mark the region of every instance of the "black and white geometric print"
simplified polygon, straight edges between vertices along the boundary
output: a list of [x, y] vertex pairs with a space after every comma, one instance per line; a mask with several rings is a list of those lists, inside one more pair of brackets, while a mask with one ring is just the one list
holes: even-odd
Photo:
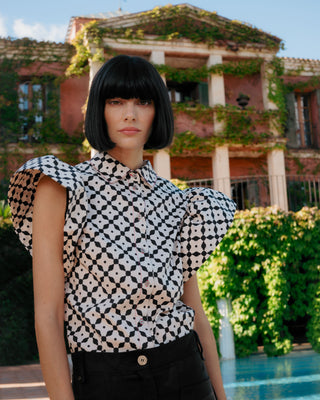
[[232, 222], [235, 209], [234, 202], [222, 194], [213, 190], [196, 188], [182, 191], [168, 181], [157, 176], [148, 161], [140, 169], [132, 170], [105, 153], [99, 153], [90, 160], [73, 167], [52, 156], [41, 157], [28, 162], [12, 177], [9, 198], [14, 226], [22, 242], [28, 250], [32, 252], [32, 216], [33, 200], [37, 184], [43, 173], [67, 188], [68, 198], [64, 236], [65, 298], [65, 319], [69, 344], [72, 351], [120, 352], [154, 347], [186, 335], [193, 327], [194, 311], [181, 302], [183, 283], [191, 277], [209, 256], [224, 236]]

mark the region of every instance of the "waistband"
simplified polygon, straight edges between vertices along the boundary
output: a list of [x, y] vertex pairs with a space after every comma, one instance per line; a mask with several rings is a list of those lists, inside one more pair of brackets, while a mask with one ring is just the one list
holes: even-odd
[[81, 375], [88, 371], [91, 373], [102, 371], [113, 374], [116, 371], [121, 373], [127, 373], [131, 371], [147, 368], [157, 368], [178, 360], [182, 359], [193, 353], [199, 352], [203, 360], [203, 350], [198, 335], [193, 329], [190, 333], [167, 344], [163, 344], [154, 348], [137, 350], [119, 353], [93, 352], [88, 352], [82, 351], [73, 353], [72, 358], [74, 371], [77, 371]]

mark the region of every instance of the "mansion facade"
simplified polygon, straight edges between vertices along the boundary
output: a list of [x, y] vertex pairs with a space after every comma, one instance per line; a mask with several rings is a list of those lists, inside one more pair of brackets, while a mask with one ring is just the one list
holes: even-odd
[[[246, 24], [230, 20], [187, 4], [168, 6], [140, 13], [111, 15], [107, 14], [73, 17], [70, 21], [65, 44], [31, 42], [27, 40], [0, 39], [0, 80], [16, 79], [16, 109], [9, 101], [10, 88], [0, 94], [0, 141], [3, 145], [3, 153], [10, 154], [9, 170], [22, 160], [33, 157], [40, 152], [51, 152], [63, 158], [72, 152], [72, 160], [77, 163], [91, 155], [82, 151], [80, 143], [83, 139], [83, 112], [90, 83], [103, 62], [119, 53], [143, 57], [155, 65], [167, 85], [175, 116], [175, 140], [170, 148], [145, 154], [158, 174], [166, 178], [186, 181], [189, 186], [210, 186], [232, 197], [241, 209], [257, 206], [276, 205], [284, 210], [296, 210], [305, 205], [318, 206], [320, 186], [320, 61], [277, 57], [282, 40]], [[11, 107], [18, 123], [14, 126], [10, 125], [10, 117], [5, 114]], [[10, 68], [11, 62], [14, 66], [15, 79]]]

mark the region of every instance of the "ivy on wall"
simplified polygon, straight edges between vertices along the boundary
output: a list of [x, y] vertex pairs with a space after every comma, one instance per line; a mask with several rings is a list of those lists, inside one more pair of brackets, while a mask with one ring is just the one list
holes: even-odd
[[314, 75], [316, 76], [313, 76], [309, 79], [305, 81], [301, 82], [297, 82], [293, 83], [293, 82], [288, 83], [285, 85], [286, 89], [287, 92], [291, 92], [296, 90], [299, 91], [303, 91], [306, 89], [311, 89], [313, 90], [319, 88], [320, 84], [320, 76], [318, 75]]
[[269, 139], [274, 139], [273, 133], [268, 129], [258, 131], [258, 127], [265, 126], [269, 126], [270, 121], [276, 121], [279, 117], [279, 113], [277, 110], [259, 111], [252, 107], [242, 110], [235, 106], [228, 105], [224, 106], [206, 107], [202, 105], [197, 105], [190, 107], [186, 104], [173, 104], [175, 118], [180, 114], [184, 114], [196, 121], [200, 121], [204, 123], [209, 123], [213, 121], [213, 115], [215, 115], [217, 122], [223, 122], [223, 130], [206, 137], [200, 137], [191, 131], [187, 131], [178, 133], [174, 136], [174, 140], [168, 151], [172, 156], [192, 154], [195, 150], [198, 155], [207, 155], [212, 153], [217, 145], [230, 144], [242, 144], [246, 145], [264, 143], [264, 149], [284, 146]]
[[[121, 28], [113, 29], [100, 27], [97, 21], [91, 21], [83, 26], [77, 35], [73, 42], [76, 51], [67, 70], [67, 76], [76, 75], [81, 75], [89, 71], [89, 60], [105, 62], [104, 53], [115, 55], [116, 53], [107, 47], [103, 47], [103, 37], [116, 38], [124, 38], [133, 42], [143, 37], [141, 30], [137, 29], [137, 37], [130, 28]], [[169, 79], [179, 82], [191, 81], [198, 82], [207, 78], [211, 74], [229, 74], [241, 77], [259, 72], [263, 60], [259, 57], [249, 60], [234, 61], [216, 65], [210, 67], [192, 68], [181, 70], [165, 65], [155, 65], [159, 73], [165, 73]], [[97, 50], [93, 55], [89, 46], [92, 46]]]
[[[16, 41], [8, 40], [1, 43], [0, 52], [5, 68], [1, 68], [0, 81], [5, 89], [0, 97], [0, 117], [4, 122], [1, 128], [10, 142], [10, 135], [16, 134], [21, 128], [21, 114], [19, 110], [17, 93], [14, 84], [18, 79], [17, 71], [18, 67], [31, 65], [36, 60], [41, 60], [39, 64], [57, 62], [61, 64], [69, 62], [66, 76], [81, 75], [89, 71], [89, 60], [103, 62], [106, 55], [116, 55], [111, 48], [103, 48], [103, 38], [107, 36], [117, 40], [124, 39], [132, 42], [143, 41], [150, 34], [156, 35], [162, 40], [169, 40], [185, 38], [197, 43], [221, 45], [221, 40], [242, 43], [258, 44], [269, 49], [274, 49], [281, 44], [278, 39], [247, 25], [234, 21], [225, 20], [212, 13], [182, 6], [168, 6], [141, 13], [140, 24], [134, 28], [118, 28], [102, 27], [95, 21], [88, 22], [79, 32], [72, 46], [67, 45], [62, 52], [57, 51], [56, 44], [32, 41], [25, 39]], [[251, 107], [244, 111], [229, 105], [211, 108], [198, 105], [191, 108], [185, 104], [173, 104], [175, 114], [184, 113], [194, 120], [209, 123], [213, 121], [213, 114], [216, 120], [223, 123], [223, 131], [209, 138], [200, 138], [190, 131], [177, 133], [170, 151], [173, 155], [196, 151], [202, 154], [209, 154], [217, 144], [231, 143], [252, 144], [264, 142], [271, 145], [272, 130], [276, 130], [283, 137], [287, 116], [285, 98], [286, 91], [319, 84], [320, 78], [314, 77], [302, 84], [284, 84], [283, 79], [284, 72], [283, 61], [276, 57], [269, 63], [258, 57], [253, 59], [224, 62], [210, 67], [179, 69], [164, 65], [155, 65], [160, 74], [165, 74], [167, 79], [177, 82], [200, 82], [208, 79], [211, 74], [222, 74], [243, 77], [259, 73], [264, 68], [269, 82], [269, 99], [276, 104], [278, 110], [261, 112]], [[57, 128], [58, 101], [52, 97], [51, 111], [44, 116], [43, 121], [37, 132], [29, 130], [30, 140], [44, 145], [51, 143], [79, 144], [82, 138], [70, 139], [66, 133]], [[186, 21], [193, 14], [193, 21], [202, 19], [210, 25], [210, 29], [199, 28], [196, 23], [187, 25]], [[41, 77], [53, 81], [59, 86], [61, 77]], [[264, 132], [256, 132], [259, 124], [267, 126]], [[9, 61], [5, 56], [7, 50], [14, 56]], [[30, 109], [29, 119], [35, 118]], [[208, 22], [215, 22], [214, 26]], [[72, 51], [74, 55], [71, 59]]]
[[[238, 143], [247, 144], [269, 139], [272, 135], [269, 128], [266, 132], [256, 133], [257, 122], [268, 119], [273, 128], [279, 132], [280, 136], [284, 136], [284, 131], [286, 119], [286, 112], [284, 96], [281, 84], [280, 66], [281, 62], [275, 59], [268, 63], [269, 97], [278, 107], [278, 111], [268, 111], [263, 114], [252, 108], [247, 112], [241, 112], [229, 105], [216, 107], [217, 120], [225, 124], [224, 131], [210, 140], [206, 138], [194, 138], [191, 132], [177, 134], [173, 146], [170, 150], [170, 154], [181, 154], [180, 141], [187, 138], [186, 151], [195, 150], [199, 153], [207, 146], [207, 154], [215, 144], [230, 143]], [[80, 75], [89, 70], [89, 59], [93, 57], [98, 61], [104, 61], [103, 51], [109, 54], [116, 55], [108, 48], [102, 49], [103, 43], [103, 37], [124, 38], [133, 42], [144, 38], [144, 33], [139, 23], [139, 29], [100, 27], [97, 21], [92, 21], [83, 27], [74, 41], [77, 51], [67, 71], [68, 76], [75, 75]], [[167, 65], [154, 65], [159, 73], [165, 75], [167, 79], [178, 83], [187, 82], [198, 82], [205, 81], [213, 74], [223, 74], [236, 76], [241, 78], [255, 74], [260, 73], [262, 65], [266, 61], [258, 57], [253, 59], [232, 61], [214, 65], [210, 67], [204, 66], [197, 68], [178, 69]], [[184, 104], [173, 104], [174, 113], [184, 113], [192, 116], [194, 120], [209, 123], [213, 120], [212, 108], [198, 105], [191, 110]], [[154, 22], [159, 18], [166, 21], [168, 32], [175, 32], [169, 22], [170, 18], [179, 17], [176, 13], [179, 7], [169, 7], [158, 8], [146, 13], [141, 17], [153, 20], [153, 25], [158, 25]], [[90, 46], [99, 50], [92, 55]], [[174, 35], [178, 38], [183, 36]], [[216, 18], [213, 14], [212, 18]]]
[[[176, 6], [168, 5], [164, 7], [156, 7], [152, 10], [140, 14], [141, 22], [136, 28], [150, 34], [154, 34], [159, 36], [163, 40], [170, 40], [172, 33], [175, 33], [173, 39], [178, 38], [187, 38], [197, 43], [201, 42], [211, 46], [218, 43], [230, 41], [240, 43], [262, 44], [268, 48], [278, 48], [281, 44], [279, 39], [265, 33], [251, 25], [235, 20], [230, 20], [219, 17], [216, 12], [211, 12], [194, 8], [190, 12], [190, 8], [182, 4]], [[191, 14], [194, 18], [189, 18]]]
[[200, 82], [208, 79], [212, 74], [216, 74], [220, 75], [224, 74], [236, 76], [242, 78], [246, 76], [255, 74], [260, 72], [261, 66], [264, 60], [260, 58], [256, 58], [254, 59], [225, 62], [221, 64], [217, 64], [210, 67], [204, 66], [197, 68], [178, 69], [167, 65], [154, 65], [160, 74], [165, 74], [166, 79], [180, 83], [187, 82]]
[[257, 45], [272, 49], [279, 49], [282, 45], [280, 39], [265, 33], [249, 24], [234, 20], [229, 20], [219, 17], [216, 13], [180, 5], [174, 6], [168, 5], [163, 7], [156, 7], [152, 10], [138, 14], [139, 23], [132, 28], [122, 27], [116, 28], [104, 27], [90, 26], [90, 34], [99, 37], [107, 36], [114, 39], [124, 39], [136, 42], [140, 42], [145, 39], [148, 35], [154, 35], [158, 36], [153, 40], [162, 40], [167, 41], [186, 38], [196, 43], [204, 43], [209, 46], [218, 45], [229, 45], [235, 42], [241, 45]]
[[[70, 147], [79, 147], [83, 139], [81, 133], [71, 136], [60, 128], [60, 85], [65, 78], [63, 71], [69, 62], [73, 50], [71, 45], [60, 45], [48, 42], [39, 42], [27, 39], [12, 40], [8, 39], [1, 39], [0, 44], [0, 142], [1, 146], [0, 161], [0, 173], [2, 177], [0, 184], [0, 191], [3, 199], [8, 180], [12, 172], [8, 164], [8, 159], [13, 157], [18, 163], [23, 161], [24, 150], [31, 145], [35, 155], [40, 155], [48, 153], [48, 145], [53, 144], [59, 145], [64, 144], [70, 149], [67, 154], [71, 155]], [[22, 81], [19, 72], [21, 68], [32, 66], [32, 74]], [[52, 66], [52, 63], [58, 63], [57, 72], [43, 73], [42, 68], [46, 65]], [[27, 81], [25, 94], [20, 90], [19, 85]], [[17, 143], [13, 148], [12, 143]]]

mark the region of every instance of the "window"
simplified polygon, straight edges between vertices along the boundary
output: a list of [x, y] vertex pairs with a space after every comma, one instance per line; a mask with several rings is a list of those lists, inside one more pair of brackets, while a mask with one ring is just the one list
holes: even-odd
[[205, 82], [196, 83], [198, 82], [189, 82], [179, 83], [172, 81], [167, 81], [167, 85], [170, 99], [172, 103], [189, 103], [191, 106], [199, 103], [208, 106], [208, 84]]
[[53, 82], [38, 83], [31, 81], [25, 81], [19, 85], [19, 105], [21, 125], [21, 134], [19, 138], [20, 141], [28, 142], [37, 141], [41, 135], [41, 127], [46, 118], [49, 114], [55, 113], [54, 118], [57, 124], [59, 120], [59, 117], [54, 109], [54, 104], [56, 104], [57, 96], [57, 90], [54, 86]]
[[299, 147], [308, 148], [312, 147], [313, 143], [312, 138], [312, 134], [311, 111], [311, 107], [310, 94], [295, 94], [295, 110], [296, 132], [296, 139]]

